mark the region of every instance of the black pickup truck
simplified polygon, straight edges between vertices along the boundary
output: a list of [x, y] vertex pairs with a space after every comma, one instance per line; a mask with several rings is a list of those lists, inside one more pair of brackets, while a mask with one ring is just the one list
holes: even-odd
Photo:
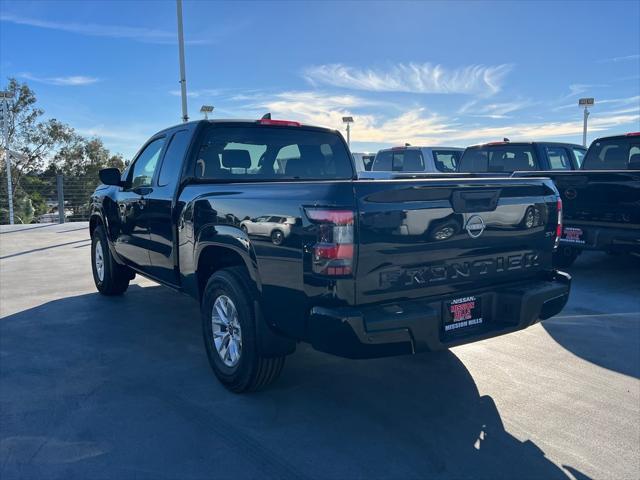
[[[583, 250], [598, 250], [613, 254], [628, 254], [640, 256], [640, 132], [595, 139], [589, 148], [579, 171], [550, 171], [542, 173], [554, 181], [563, 199], [564, 211], [564, 227], [559, 248], [555, 255], [554, 262], [558, 267], [569, 267]], [[515, 176], [522, 177], [532, 174], [518, 172]]]
[[204, 344], [214, 373], [227, 388], [237, 392], [256, 390], [274, 381], [282, 370], [285, 356], [293, 352], [297, 341], [309, 342], [318, 350], [352, 358], [364, 358], [438, 350], [518, 330], [555, 315], [565, 306], [570, 290], [570, 275], [552, 269], [552, 256], [561, 228], [561, 201], [551, 180], [540, 178], [475, 178], [463, 175], [408, 179], [358, 180], [347, 145], [338, 131], [265, 118], [257, 121], [202, 121], [182, 124], [157, 133], [143, 147], [123, 174], [113, 168], [100, 171], [101, 185], [92, 196], [91, 232], [93, 277], [98, 290], [105, 295], [122, 294], [136, 273], [193, 296], [201, 305]]
[[460, 172], [474, 172], [479, 175], [509, 175], [513, 177], [548, 177], [553, 180], [561, 195], [564, 207], [564, 227], [559, 248], [554, 256], [554, 264], [561, 268], [570, 267], [583, 250], [599, 250], [611, 253], [627, 253], [640, 255], [640, 132], [596, 139], [587, 151], [578, 145], [553, 142], [494, 142], [467, 148], [461, 159], [459, 166]]

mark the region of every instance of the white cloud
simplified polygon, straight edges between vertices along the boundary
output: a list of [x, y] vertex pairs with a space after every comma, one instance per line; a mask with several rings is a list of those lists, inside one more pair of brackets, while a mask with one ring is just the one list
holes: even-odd
[[[463, 123], [458, 119], [436, 113], [421, 107], [408, 107], [399, 115], [377, 113], [381, 106], [389, 106], [359, 96], [346, 94], [336, 95], [315, 91], [290, 91], [270, 95], [266, 94], [258, 101], [240, 106], [240, 111], [248, 118], [255, 118], [267, 111], [272, 112], [273, 118], [294, 120], [309, 124], [319, 125], [343, 131], [342, 116], [352, 116], [356, 119], [352, 127], [352, 140], [357, 144], [366, 144], [368, 148], [392, 144], [432, 145], [436, 144], [464, 146], [504, 138], [530, 140], [542, 139], [551, 140], [561, 137], [576, 136], [582, 134], [582, 122], [579, 115], [575, 121], [546, 121], [522, 122], [505, 126], [495, 126]], [[637, 124], [640, 117], [640, 108], [628, 108], [615, 112], [593, 114], [588, 127], [591, 133]], [[532, 104], [529, 100], [523, 99], [512, 102], [494, 103], [475, 107], [469, 104], [462, 108], [480, 108], [502, 114]], [[620, 107], [638, 97], [626, 99], [611, 99]], [[377, 107], [374, 114], [371, 107]]]
[[[563, 122], [525, 123], [508, 126], [476, 128], [470, 128], [463, 131], [454, 132], [449, 136], [455, 140], [472, 140], [482, 142], [508, 137], [512, 140], [534, 140], [541, 139], [552, 140], [556, 138], [581, 134], [583, 128], [581, 120]], [[611, 115], [592, 118], [589, 123], [589, 132], [602, 131], [636, 123], [640, 120], [640, 114], [638, 110], [634, 113], [623, 115]]]
[[[224, 91], [217, 89], [201, 89], [197, 90], [187, 90], [187, 98], [198, 98], [218, 96]], [[168, 93], [174, 96], [181, 96], [181, 90], [172, 90]]]
[[567, 98], [581, 95], [581, 94], [589, 92], [596, 88], [607, 87], [609, 85], [595, 84], [570, 84], [569, 87], [569, 94], [564, 98]]
[[505, 75], [511, 70], [512, 66], [508, 64], [503, 64], [494, 66], [474, 65], [453, 69], [449, 69], [441, 65], [409, 63], [395, 65], [387, 69], [362, 69], [341, 64], [329, 64], [308, 67], [304, 72], [305, 77], [313, 84], [323, 84], [352, 89], [372, 91], [395, 91], [399, 92], [448, 94], [452, 93], [489, 95], [494, 94], [501, 90]]
[[100, 78], [78, 75], [67, 76], [47, 77], [41, 77], [35, 76], [29, 73], [20, 73], [19, 77], [35, 82], [59, 86], [83, 86], [93, 84], [100, 81]]
[[633, 55], [619, 56], [605, 59], [599, 60], [599, 63], [616, 62], [627, 61], [640, 60], [640, 54], [631, 54]]
[[504, 102], [482, 103], [478, 100], [474, 100], [463, 105], [458, 111], [459, 114], [496, 119], [500, 119], [509, 118], [509, 113], [534, 105], [534, 102], [528, 99], [518, 99], [512, 101]]
[[[59, 22], [28, 17], [6, 13], [0, 14], [0, 21], [40, 28], [55, 30], [90, 36], [117, 38], [130, 39], [147, 43], [168, 44], [172, 44], [177, 43], [177, 36], [175, 32], [171, 31], [142, 27], [134, 27], [119, 25], [110, 25], [87, 23]], [[209, 43], [204, 40], [192, 40], [184, 40], [188, 44], [198, 44]]]

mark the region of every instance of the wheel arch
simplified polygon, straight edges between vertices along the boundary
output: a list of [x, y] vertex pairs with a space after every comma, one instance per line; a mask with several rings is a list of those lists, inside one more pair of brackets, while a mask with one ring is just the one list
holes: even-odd
[[257, 266], [257, 259], [247, 235], [239, 228], [218, 225], [213, 228], [203, 228], [198, 235], [194, 258], [195, 275], [197, 280], [197, 297], [200, 301], [207, 279], [214, 273], [222, 268], [234, 266], [240, 266], [244, 267], [259, 293], [262, 293], [262, 285]]

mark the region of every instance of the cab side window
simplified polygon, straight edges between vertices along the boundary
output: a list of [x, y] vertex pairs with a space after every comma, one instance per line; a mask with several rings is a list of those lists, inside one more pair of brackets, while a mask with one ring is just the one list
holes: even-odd
[[586, 151], [585, 149], [580, 149], [574, 148], [573, 151], [577, 164], [577, 166], [579, 169], [582, 165], [582, 164]]
[[147, 145], [138, 157], [132, 166], [131, 179], [131, 188], [147, 187], [151, 186], [154, 173], [163, 147], [165, 142], [165, 138], [158, 138]]
[[172, 137], [168, 146], [161, 165], [158, 180], [158, 186], [175, 185], [179, 179], [185, 153], [189, 145], [190, 138], [186, 130], [182, 130], [175, 133]]
[[571, 170], [571, 163], [569, 158], [568, 153], [564, 148], [560, 147], [545, 147], [547, 157], [549, 161], [550, 168], [554, 170]]

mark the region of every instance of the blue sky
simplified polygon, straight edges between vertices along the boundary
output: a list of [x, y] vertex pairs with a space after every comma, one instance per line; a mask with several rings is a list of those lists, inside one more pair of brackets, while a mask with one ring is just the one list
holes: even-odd
[[[590, 137], [640, 130], [640, 2], [359, 2], [212, 2], [184, 0], [184, 15], [189, 113], [194, 120], [202, 104], [215, 104], [214, 118], [258, 118], [268, 110], [275, 117], [340, 128], [343, 114], [356, 117], [351, 136], [353, 151], [374, 151], [381, 147], [408, 142], [414, 144], [466, 145], [500, 138], [581, 141], [582, 115], [576, 103], [580, 95], [597, 97], [590, 119]], [[26, 80], [36, 91], [46, 114], [70, 124], [81, 133], [100, 136], [112, 150], [131, 156], [149, 135], [180, 120], [175, 1], [0, 1], [0, 76]]]

